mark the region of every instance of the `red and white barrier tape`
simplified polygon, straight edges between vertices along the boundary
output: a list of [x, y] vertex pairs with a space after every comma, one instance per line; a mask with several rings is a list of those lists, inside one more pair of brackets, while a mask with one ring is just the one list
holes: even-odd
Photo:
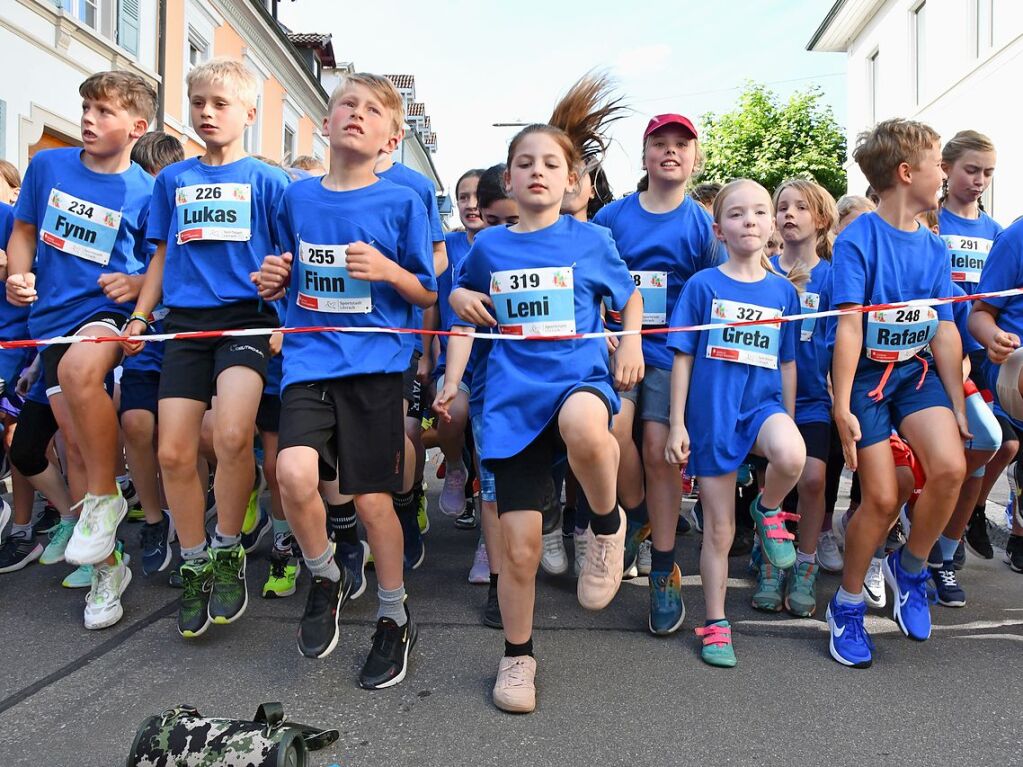
[[[170, 340], [207, 339], [226, 337], [268, 336], [276, 331], [285, 334], [312, 333], [375, 333], [446, 336], [459, 335], [491, 340], [526, 341], [550, 341], [604, 338], [613, 336], [650, 335], [674, 332], [694, 332], [731, 327], [767, 325], [883, 310], [933, 306], [994, 298], [1010, 297], [1023, 294], [1023, 287], [999, 291], [941, 298], [916, 299], [908, 301], [788, 315], [777, 318], [716, 323], [677, 327], [661, 327], [638, 330], [605, 331], [558, 336], [525, 336], [490, 333], [429, 330], [403, 328], [318, 326], [196, 331], [176, 333], [150, 334], [135, 337], [144, 342], [161, 342]], [[44, 339], [30, 339], [0, 342], [0, 349], [32, 348], [57, 344], [102, 343], [121, 342], [124, 337], [60, 336]]]

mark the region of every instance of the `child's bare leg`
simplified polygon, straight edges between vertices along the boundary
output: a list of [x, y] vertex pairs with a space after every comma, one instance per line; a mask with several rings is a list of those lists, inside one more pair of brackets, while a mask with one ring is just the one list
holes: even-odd
[[264, 385], [262, 378], [253, 369], [235, 365], [223, 371], [217, 378], [218, 391], [231, 392], [231, 396], [218, 398], [214, 429], [214, 448], [217, 459], [217, 471], [214, 481], [214, 492], [217, 502], [217, 526], [219, 531], [227, 537], [240, 535], [244, 517], [255, 479], [255, 463], [253, 453], [254, 425]]
[[158, 458], [168, 504], [182, 549], [193, 549], [204, 544], [206, 539], [205, 524], [206, 488], [200, 481], [197, 469], [200, 431], [206, 407], [205, 402], [184, 398], [167, 398], [159, 400], [159, 421], [161, 425], [158, 442]]
[[502, 569], [497, 588], [505, 637], [510, 644], [522, 644], [528, 641], [532, 635], [535, 598], [535, 579], [541, 556], [542, 516], [538, 511], [519, 510], [507, 512], [501, 515], [499, 521], [504, 547]]
[[728, 554], [734, 538], [735, 528], [735, 488], [736, 472], [725, 475], [713, 477], [699, 477], [700, 494], [704, 515], [703, 543], [700, 558], [700, 570], [706, 605], [706, 620], [712, 621], [725, 619], [725, 598], [728, 574]]

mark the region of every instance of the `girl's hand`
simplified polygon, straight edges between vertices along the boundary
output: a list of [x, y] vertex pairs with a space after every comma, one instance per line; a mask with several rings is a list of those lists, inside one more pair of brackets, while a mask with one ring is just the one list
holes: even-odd
[[446, 379], [443, 387], [438, 393], [432, 405], [434, 412], [443, 419], [445, 423], [450, 423], [452, 419], [448, 408], [450, 404], [457, 396], [459, 389], [459, 382]]
[[688, 462], [690, 454], [690, 439], [687, 430], [684, 425], [671, 425], [665, 448], [665, 460], [670, 464], [680, 466]]
[[987, 351], [988, 357], [992, 363], [997, 364], [1003, 363], [1013, 351], [1020, 347], [1020, 339], [1018, 335], [999, 330], [992, 338], [991, 343]]
[[462, 320], [477, 326], [493, 327], [498, 324], [486, 307], [494, 307], [491, 298], [486, 294], [462, 288], [456, 288], [450, 295], [449, 302], [453, 311]]
[[955, 410], [954, 414], [961, 437], [965, 441], [973, 440], [973, 436], [969, 429], [968, 420], [967, 416], [963, 410]]
[[621, 338], [618, 348], [614, 355], [614, 380], [615, 388], [620, 391], [629, 391], [641, 381], [645, 373], [645, 367], [641, 344], [639, 336], [626, 336]]
[[6, 281], [6, 293], [8, 302], [15, 306], [24, 307], [36, 301], [38, 296], [35, 287], [36, 277], [33, 272], [9, 275]]
[[140, 319], [129, 319], [121, 333], [125, 340], [121, 340], [120, 344], [126, 356], [133, 356], [139, 353], [142, 349], [144, 345], [143, 341], [137, 337], [145, 334], [148, 329], [148, 325]]
[[848, 411], [842, 412], [836, 410], [834, 414], [835, 424], [840, 437], [846, 466], [852, 471], [857, 470], [857, 454], [856, 443], [860, 440], [862, 435], [858, 419]]
[[250, 277], [259, 290], [260, 297], [268, 301], [277, 300], [284, 296], [285, 287], [290, 279], [292, 262], [293, 258], [291, 253], [284, 253], [280, 256], [270, 255], [265, 257], [259, 272], [253, 273]]

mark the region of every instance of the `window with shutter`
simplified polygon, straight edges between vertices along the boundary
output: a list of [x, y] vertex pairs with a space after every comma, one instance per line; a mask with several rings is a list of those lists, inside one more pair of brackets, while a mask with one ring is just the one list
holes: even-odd
[[138, 55], [139, 34], [140, 26], [140, 0], [119, 0], [118, 7], [117, 41], [120, 46], [133, 55]]

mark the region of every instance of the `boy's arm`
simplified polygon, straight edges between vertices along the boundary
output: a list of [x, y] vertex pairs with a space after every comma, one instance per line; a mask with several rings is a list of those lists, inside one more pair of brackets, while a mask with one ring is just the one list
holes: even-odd
[[36, 300], [35, 276], [32, 271], [36, 250], [37, 229], [35, 225], [15, 219], [8, 243], [7, 252], [8, 266], [7, 270], [6, 291], [8, 301], [15, 306], [27, 306]]
[[665, 450], [665, 458], [668, 463], [680, 466], [688, 461], [690, 450], [690, 439], [685, 424], [685, 413], [694, 360], [693, 355], [675, 352], [671, 375], [670, 398], [670, 428]]
[[445, 422], [450, 422], [451, 418], [447, 406], [456, 398], [473, 345], [473, 336], [458, 333], [471, 333], [475, 328], [464, 326], [455, 326], [451, 329], [456, 333], [448, 338], [446, 357], [446, 363], [443, 388], [438, 393], [432, 406], [435, 412], [441, 415]]
[[939, 322], [938, 330], [931, 344], [931, 350], [940, 379], [952, 404], [953, 410], [962, 438], [971, 439], [965, 411], [962, 371], [962, 348], [961, 339], [954, 322], [944, 320]]
[[149, 316], [159, 304], [162, 297], [162, 288], [167, 246], [166, 241], [162, 241], [157, 244], [156, 251], [151, 258], [144, 276], [143, 283], [136, 302], [135, 313]]
[[796, 365], [794, 361], [781, 362], [780, 370], [782, 378], [782, 385], [783, 405], [787, 413], [794, 419], [795, 415], [795, 405], [797, 378], [797, 372]]
[[[862, 318], [859, 313], [842, 314], [838, 318], [832, 364], [832, 379], [834, 400], [833, 407], [835, 423], [840, 435], [846, 464], [852, 471], [857, 467], [856, 444], [861, 437], [860, 425], [850, 408], [852, 384], [862, 350], [863, 337]], [[844, 309], [859, 305], [841, 304], [837, 308]]]
[[439, 277], [448, 267], [449, 263], [446, 251], [446, 243], [443, 241], [433, 242], [433, 257], [434, 275]]
[[437, 299], [436, 291], [427, 290], [416, 276], [385, 256], [373, 246], [363, 242], [354, 242], [347, 247], [346, 266], [349, 273], [353, 278], [374, 282], [387, 282], [408, 302], [425, 309], [435, 303]]
[[1020, 346], [1020, 338], [1015, 334], [1005, 332], [997, 324], [997, 319], [1000, 313], [999, 309], [982, 301], [975, 301], [968, 320], [968, 328], [973, 336], [987, 351], [988, 358], [995, 364], [1001, 364], [1014, 350]]
[[[643, 379], [645, 371], [640, 334], [619, 336], [619, 342], [614, 357], [614, 385], [620, 391], [629, 391]], [[642, 328], [643, 302], [640, 291], [636, 288], [622, 310], [622, 320], [623, 330], [638, 331]]]

